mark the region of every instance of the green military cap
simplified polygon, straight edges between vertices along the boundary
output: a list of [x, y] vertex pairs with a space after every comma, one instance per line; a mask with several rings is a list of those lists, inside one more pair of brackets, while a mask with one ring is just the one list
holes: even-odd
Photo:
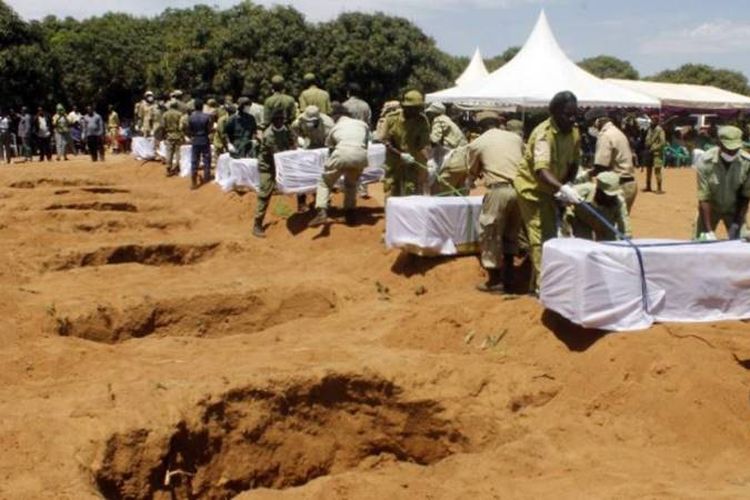
[[718, 129], [718, 138], [724, 148], [728, 150], [736, 150], [741, 148], [743, 144], [742, 139], [742, 131], [738, 128], [734, 126], [723, 126]]
[[523, 133], [523, 123], [521, 120], [513, 119], [507, 122], [506, 126], [508, 131], [516, 133], [520, 135], [524, 134]]
[[183, 92], [177, 88], [170, 93], [170, 97], [177, 98], [181, 97], [183, 96]]
[[209, 98], [207, 102], [207, 105], [212, 107], [216, 107], [218, 104], [217, 100], [214, 98]]
[[276, 74], [278, 75], [274, 75], [271, 79], [271, 83], [274, 84], [283, 84], [285, 81], [283, 76]]
[[242, 107], [243, 106], [251, 103], [251, 101], [248, 97], [244, 96], [243, 96], [238, 99], [237, 104], [238, 107]]
[[57, 104], [56, 109], [57, 112], [60, 113], [64, 113], [65, 110], [63, 105], [61, 104]]
[[618, 174], [610, 171], [599, 173], [596, 178], [597, 189], [609, 196], [617, 196], [620, 192], [620, 179]]
[[305, 83], [313, 83], [316, 81], [316, 77], [314, 73], [309, 72], [304, 75], [303, 79]]
[[410, 90], [404, 94], [401, 104], [402, 107], [420, 107], [424, 106], [424, 97], [419, 91], [415, 90]]
[[445, 107], [442, 103], [438, 102], [432, 102], [427, 108], [425, 111], [426, 113], [440, 115], [444, 114], [446, 112], [446, 108]]
[[144, 96], [154, 96], [154, 93], [152, 91], [148, 90], [144, 93]]

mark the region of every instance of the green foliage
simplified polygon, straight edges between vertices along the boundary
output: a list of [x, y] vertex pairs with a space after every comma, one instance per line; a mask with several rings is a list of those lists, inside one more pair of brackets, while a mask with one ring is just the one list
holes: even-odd
[[747, 77], [740, 72], [731, 70], [714, 68], [708, 65], [700, 64], [686, 64], [674, 70], [666, 70], [647, 78], [648, 80], [675, 83], [686, 83], [704, 85], [710, 85], [730, 91], [746, 95], [750, 95], [750, 90]]
[[521, 50], [521, 47], [516, 46], [512, 46], [507, 49], [501, 54], [485, 60], [485, 65], [488, 71], [492, 72], [499, 68], [514, 58], [517, 53]]
[[631, 63], [611, 56], [603, 55], [584, 59], [578, 63], [578, 66], [600, 78], [614, 78], [635, 80], [639, 79], [639, 74], [631, 64]]

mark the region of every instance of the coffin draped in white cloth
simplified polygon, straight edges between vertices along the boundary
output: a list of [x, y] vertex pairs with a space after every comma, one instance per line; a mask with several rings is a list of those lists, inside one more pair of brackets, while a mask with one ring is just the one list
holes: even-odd
[[[328, 148], [308, 150], [295, 150], [276, 153], [274, 157], [276, 168], [276, 174], [277, 190], [284, 194], [294, 194], [314, 192], [324, 170], [325, 164], [328, 158]], [[385, 161], [385, 146], [381, 144], [371, 144], [368, 148], [368, 165], [364, 170], [360, 179], [361, 183], [366, 184], [380, 181], [384, 174], [383, 166]]]
[[389, 197], [386, 206], [386, 231], [385, 240], [387, 248], [398, 248], [421, 255], [450, 255], [477, 252], [477, 242], [478, 218], [481, 210], [482, 196], [460, 197], [441, 197], [409, 196], [407, 197]]
[[663, 240], [632, 240], [640, 248], [644, 266], [648, 299], [648, 311], [644, 308], [640, 269], [635, 250], [625, 243], [599, 243], [575, 238], [563, 239], [557, 238], [544, 243], [540, 300], [545, 307], [584, 327], [616, 331], [645, 329], [655, 322], [699, 322], [746, 319], [750, 316], [750, 244], [739, 241], [726, 241], [701, 244]]
[[223, 153], [217, 160], [215, 179], [216, 183], [225, 191], [229, 191], [237, 187], [249, 187], [256, 191], [258, 190], [260, 181], [257, 159], [250, 158], [234, 159], [227, 153]]

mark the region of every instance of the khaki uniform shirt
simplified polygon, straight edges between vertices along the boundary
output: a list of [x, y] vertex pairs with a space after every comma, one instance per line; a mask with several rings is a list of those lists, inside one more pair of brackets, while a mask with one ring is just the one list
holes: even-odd
[[666, 139], [664, 129], [660, 125], [656, 125], [656, 126], [649, 129], [646, 135], [645, 142], [646, 146], [650, 152], [655, 153], [661, 154], [663, 149], [666, 145]]
[[750, 155], [744, 152], [727, 167], [724, 164], [720, 157], [720, 150], [718, 146], [708, 150], [697, 163], [698, 202], [709, 202], [721, 215], [734, 214], [738, 208], [739, 196], [750, 198]]
[[334, 150], [333, 154], [338, 158], [345, 163], [350, 163], [364, 168], [367, 164], [367, 151], [370, 134], [368, 125], [360, 120], [345, 116], [341, 116], [326, 138], [326, 146]]
[[611, 122], [607, 122], [603, 127], [597, 139], [596, 148], [594, 159], [594, 164], [606, 167], [621, 176], [634, 176], [634, 169], [632, 159], [632, 153], [629, 142], [624, 133]]
[[467, 144], [466, 138], [460, 128], [446, 115], [440, 115], [435, 117], [432, 123], [430, 137], [431, 143], [440, 145], [452, 149]]
[[499, 129], [490, 129], [468, 145], [468, 157], [469, 171], [473, 178], [483, 174], [485, 186], [500, 182], [512, 183], [518, 173], [518, 169], [523, 157], [523, 140], [517, 134]]
[[331, 106], [330, 97], [328, 92], [313, 85], [301, 93], [299, 99], [299, 109], [303, 112], [308, 106], [313, 105], [317, 106], [321, 113], [327, 114], [331, 114]]
[[289, 95], [279, 92], [274, 92], [271, 96], [266, 99], [264, 103], [263, 116], [263, 121], [264, 127], [270, 124], [273, 111], [277, 109], [282, 109], [285, 113], [285, 122], [288, 126], [293, 122], [297, 115], [297, 105], [295, 99]]
[[164, 129], [165, 138], [171, 140], [181, 140], [184, 135], [183, 126], [183, 121], [182, 119], [184, 115], [179, 110], [171, 108], [164, 113], [162, 118]]
[[[382, 141], [393, 146], [400, 151], [411, 154], [420, 164], [425, 164], [428, 160], [422, 151], [430, 144], [430, 126], [426, 116], [422, 113], [409, 120], [404, 117], [403, 110], [398, 110], [386, 116]], [[402, 163], [399, 155], [389, 149], [386, 149], [386, 164], [393, 167], [397, 166]]]
[[538, 170], [547, 169], [563, 184], [577, 169], [580, 156], [580, 138], [578, 130], [574, 128], [569, 134], [563, 134], [553, 122], [552, 118], [548, 118], [533, 130], [528, 140], [523, 158], [514, 184], [518, 193], [529, 199], [538, 199], [540, 194], [553, 195], [555, 190], [552, 186], [539, 182], [535, 174]]
[[346, 100], [343, 104], [350, 114], [351, 118], [363, 121], [369, 126], [371, 124], [372, 116], [371, 108], [368, 103], [361, 99], [353, 96]]
[[[596, 186], [594, 182], [588, 182], [581, 184], [575, 185], [574, 188], [584, 201], [588, 203], [596, 209], [608, 222], [615, 227], [626, 236], [632, 236], [629, 216], [627, 212], [626, 202], [622, 196], [617, 196], [617, 203], [610, 206], [600, 205], [595, 202]], [[585, 210], [571, 205], [568, 209], [568, 213], [575, 213], [576, 218], [583, 222], [593, 230], [598, 240], [611, 239], [615, 237], [601, 222]]]
[[298, 117], [291, 126], [292, 130], [298, 137], [303, 139], [304, 144], [302, 147], [305, 149], [313, 149], [325, 147], [327, 137], [329, 133], [334, 127], [335, 123], [328, 115], [321, 113], [320, 118], [316, 126], [311, 128], [306, 125], [305, 121]]

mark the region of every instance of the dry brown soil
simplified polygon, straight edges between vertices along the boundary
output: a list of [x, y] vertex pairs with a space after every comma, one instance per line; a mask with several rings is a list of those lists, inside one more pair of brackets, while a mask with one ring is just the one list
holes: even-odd
[[[476, 258], [420, 259], [385, 250], [380, 240], [384, 224], [379, 190], [363, 205], [356, 228], [344, 226], [340, 212], [328, 231], [305, 229], [310, 215], [288, 217], [293, 199], [276, 197], [265, 242], [249, 236], [254, 195], [225, 194], [212, 185], [190, 193], [185, 179], [164, 179], [162, 166], [117, 156], [97, 165], [81, 157], [67, 163], [0, 166], [0, 450], [0, 497], [9, 499], [158, 498], [432, 498], [750, 498], [750, 325], [740, 322], [658, 325], [644, 332], [605, 335], [576, 328], [542, 309], [533, 298], [485, 296], [473, 288], [483, 277]], [[639, 194], [632, 222], [637, 236], [688, 237], [695, 208], [694, 173], [688, 169], [666, 171], [667, 195]]]

